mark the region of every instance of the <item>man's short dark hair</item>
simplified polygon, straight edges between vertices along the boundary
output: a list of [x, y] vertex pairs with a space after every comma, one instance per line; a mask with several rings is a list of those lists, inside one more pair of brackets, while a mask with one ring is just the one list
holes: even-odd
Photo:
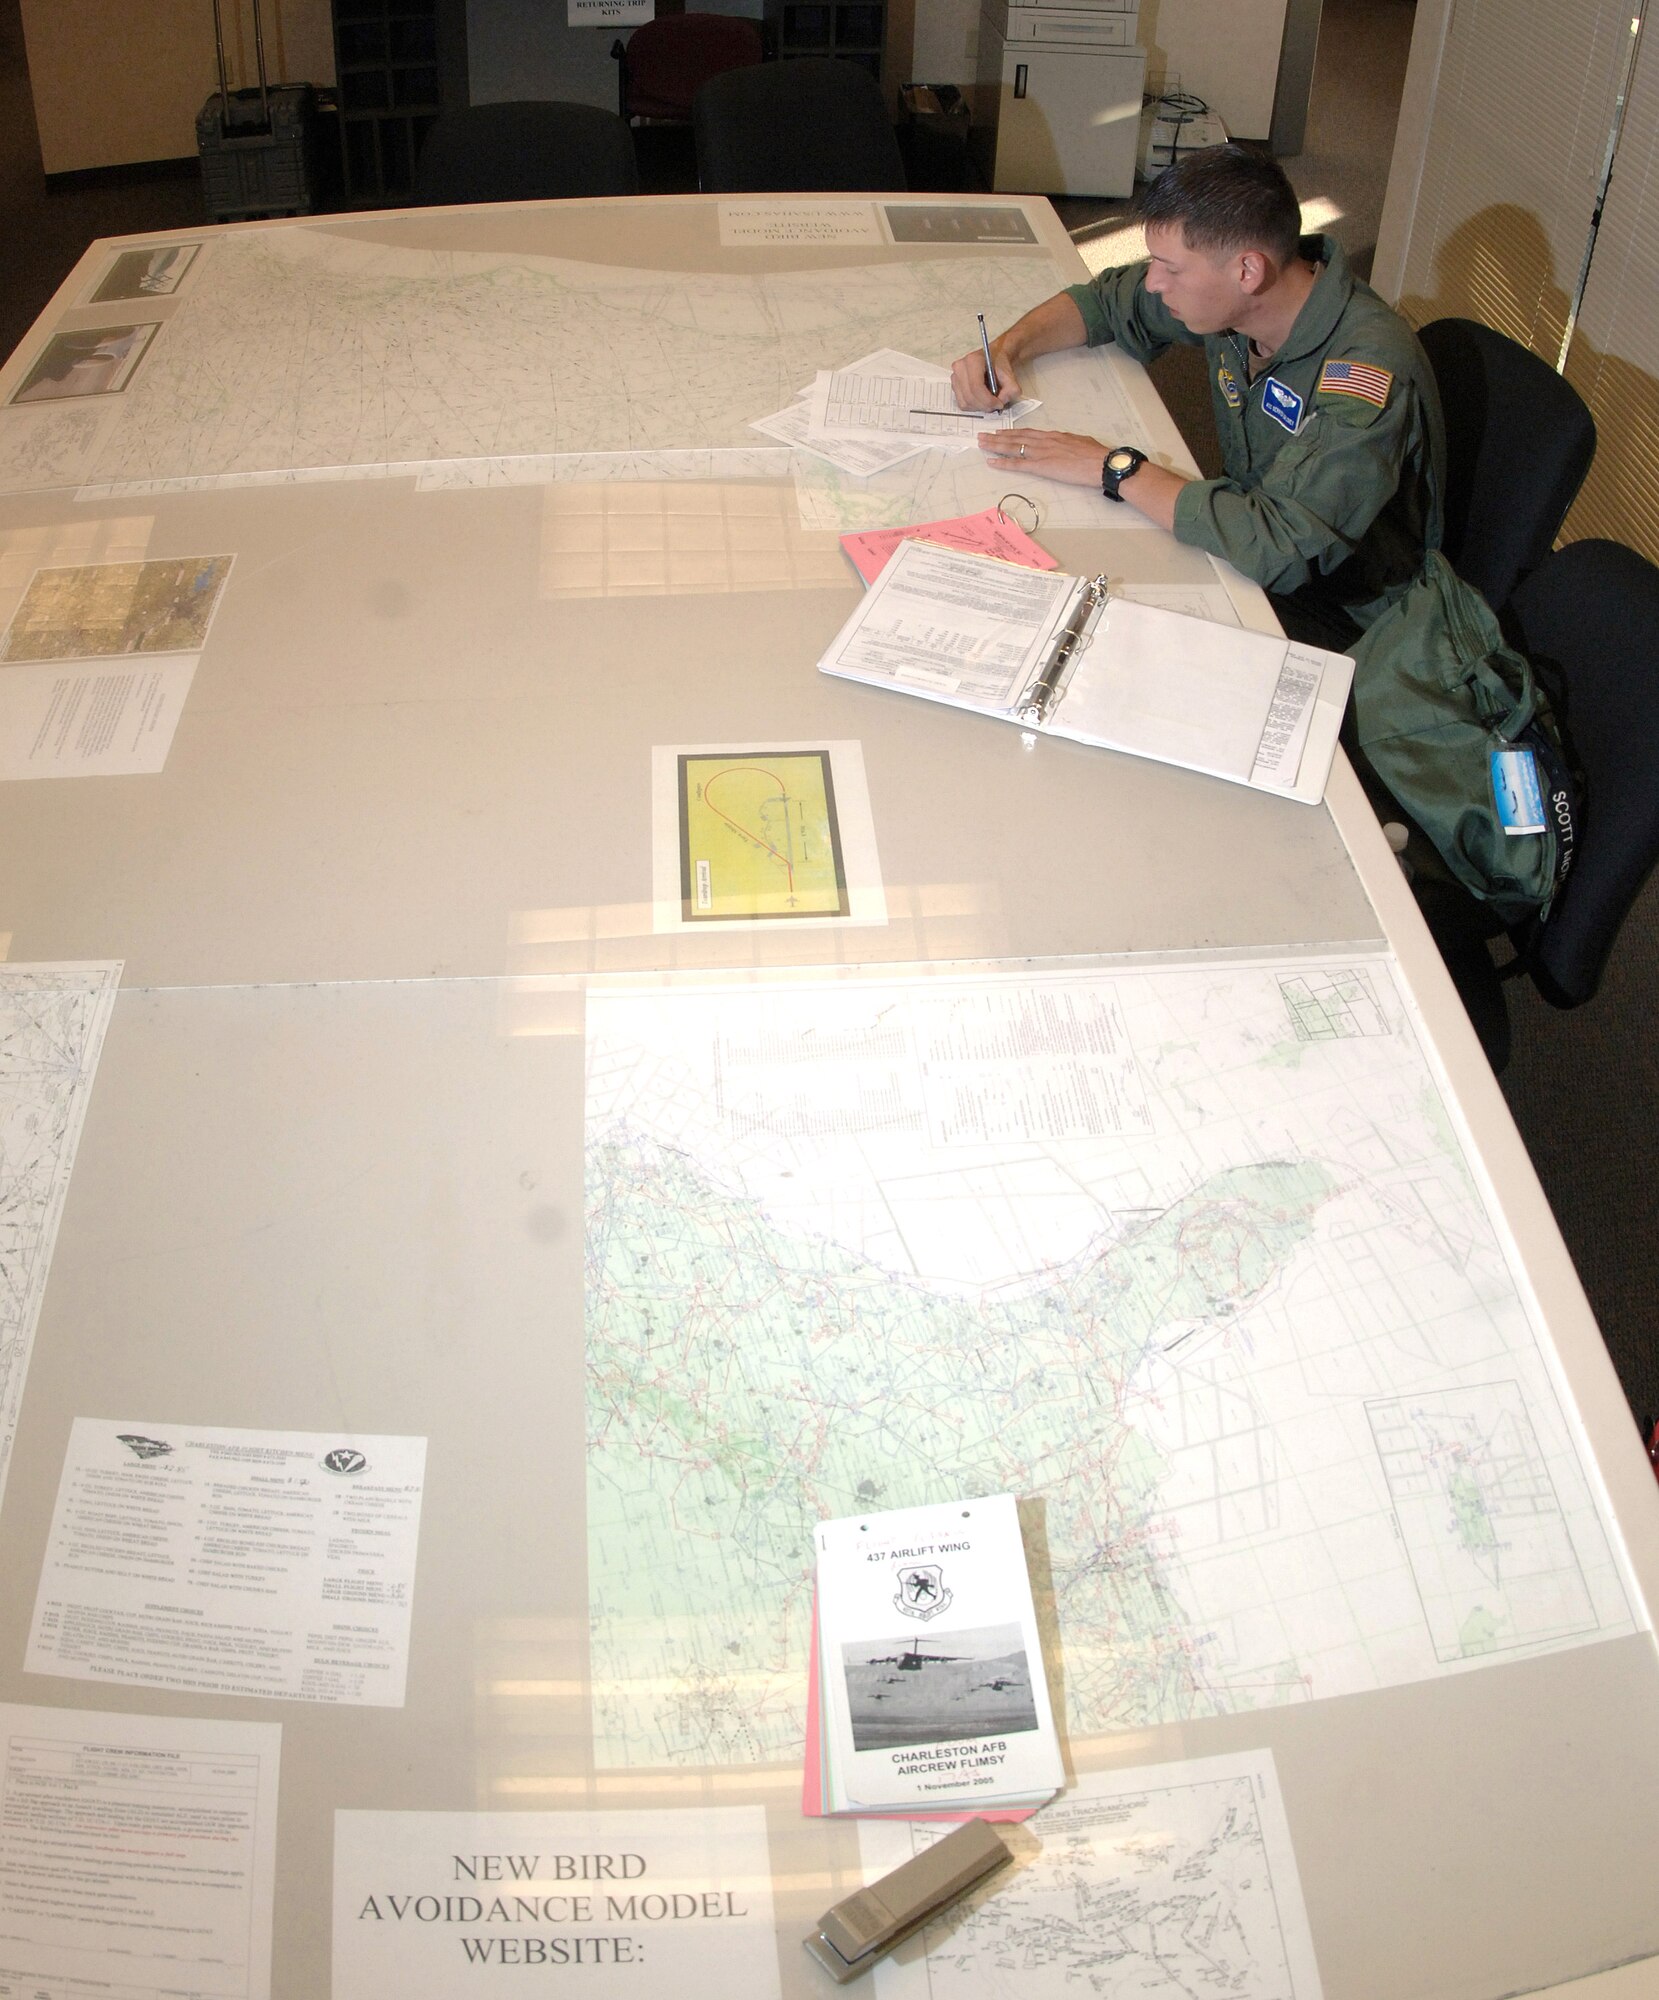
[[1282, 169], [1269, 156], [1231, 142], [1181, 155], [1144, 190], [1135, 210], [1142, 224], [1180, 225], [1187, 247], [1214, 255], [1254, 248], [1265, 250], [1282, 266], [1296, 258], [1301, 234], [1300, 204]]

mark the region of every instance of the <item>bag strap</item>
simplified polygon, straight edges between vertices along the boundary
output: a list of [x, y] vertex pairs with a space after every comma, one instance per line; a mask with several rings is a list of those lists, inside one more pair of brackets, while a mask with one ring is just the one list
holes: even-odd
[[[1529, 660], [1507, 645], [1484, 599], [1471, 589], [1464, 588], [1443, 557], [1436, 552], [1429, 559], [1447, 573], [1439, 579], [1441, 596], [1460, 657], [1473, 660], [1485, 655], [1492, 670], [1472, 676], [1475, 702], [1480, 718], [1502, 742], [1512, 743], [1533, 724], [1537, 711], [1537, 687]], [[1518, 668], [1519, 693], [1508, 688], [1508, 674]], [[1505, 672], [1497, 670], [1501, 660]]]

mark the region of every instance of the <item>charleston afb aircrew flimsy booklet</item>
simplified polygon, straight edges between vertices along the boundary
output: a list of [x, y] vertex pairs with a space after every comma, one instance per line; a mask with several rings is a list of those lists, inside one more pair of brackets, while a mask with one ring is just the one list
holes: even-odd
[[1322, 797], [1354, 668], [1345, 656], [1109, 595], [1103, 578], [1087, 581], [912, 541], [900, 545], [819, 663], [823, 671], [993, 715], [1031, 729], [1178, 765], [1312, 804]]
[[1064, 1781], [1015, 1500], [1006, 1494], [827, 1522], [817, 1529], [817, 1657], [823, 1809], [830, 1814], [930, 1814], [1031, 1807], [1054, 1795]]

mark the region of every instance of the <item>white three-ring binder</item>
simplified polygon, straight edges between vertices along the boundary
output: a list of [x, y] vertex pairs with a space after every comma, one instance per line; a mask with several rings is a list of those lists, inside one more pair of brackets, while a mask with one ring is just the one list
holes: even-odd
[[1104, 577], [1085, 580], [912, 541], [901, 544], [819, 663], [823, 671], [990, 715], [1031, 730], [1174, 764], [1311, 804], [1321, 800], [1354, 670], [1345, 656], [1109, 595]]

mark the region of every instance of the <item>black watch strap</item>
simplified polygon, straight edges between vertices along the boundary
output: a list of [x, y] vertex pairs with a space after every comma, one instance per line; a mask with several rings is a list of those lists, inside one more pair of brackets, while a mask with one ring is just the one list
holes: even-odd
[[[1133, 446], [1120, 446], [1110, 449], [1103, 459], [1101, 484], [1104, 498], [1121, 503], [1123, 499], [1120, 489], [1121, 483], [1147, 461], [1147, 455]], [[1119, 461], [1115, 468], [1114, 461]]]

